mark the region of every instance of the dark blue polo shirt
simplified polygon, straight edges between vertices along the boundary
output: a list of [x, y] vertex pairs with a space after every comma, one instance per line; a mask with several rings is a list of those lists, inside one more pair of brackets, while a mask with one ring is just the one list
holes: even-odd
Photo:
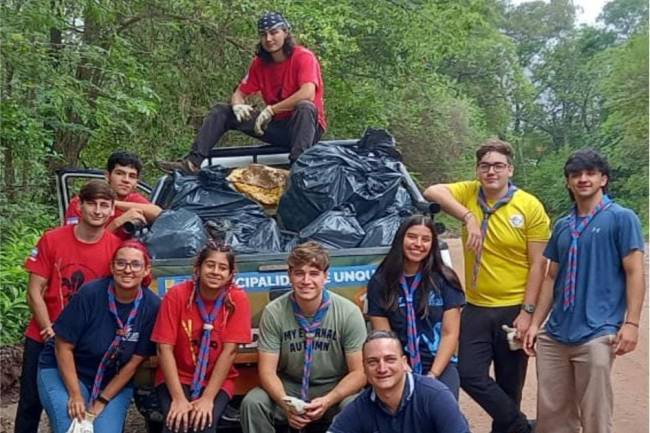
[[371, 388], [367, 389], [337, 415], [327, 433], [470, 433], [468, 424], [460, 410], [458, 403], [447, 387], [437, 380], [430, 377], [407, 373], [407, 379], [399, 408], [395, 414], [391, 414]]

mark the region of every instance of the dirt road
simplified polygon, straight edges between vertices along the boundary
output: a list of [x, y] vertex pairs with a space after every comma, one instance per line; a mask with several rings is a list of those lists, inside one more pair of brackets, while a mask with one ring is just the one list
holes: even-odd
[[[614, 412], [615, 433], [649, 433], [648, 392], [648, 301], [647, 296], [642, 316], [640, 340], [639, 345], [635, 351], [630, 354], [617, 358], [614, 364], [613, 375], [615, 407]], [[490, 419], [484, 411], [466, 395], [462, 393], [460, 399], [462, 409], [469, 421], [472, 433], [489, 433], [491, 424]], [[531, 419], [536, 418], [536, 400], [537, 384], [535, 372], [535, 362], [532, 358], [528, 370], [522, 405], [523, 412]], [[459, 276], [463, 279], [462, 264], [463, 264], [462, 247], [459, 239], [446, 239], [449, 246], [454, 266]], [[646, 256], [646, 270], [648, 269]]]

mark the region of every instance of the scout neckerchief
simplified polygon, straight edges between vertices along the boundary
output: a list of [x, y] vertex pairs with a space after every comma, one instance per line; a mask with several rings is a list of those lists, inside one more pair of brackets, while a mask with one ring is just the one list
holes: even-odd
[[143, 291], [140, 286], [132, 308], [129, 313], [125, 325], [121, 320], [118, 314], [117, 310], [114, 286], [111, 280], [107, 291], [108, 295], [108, 304], [109, 310], [114, 317], [117, 325], [116, 335], [102, 358], [95, 376], [92, 390], [90, 398], [91, 403], [95, 401], [101, 392], [101, 387], [104, 377], [105, 370], [118, 354], [118, 350], [121, 343], [130, 333], [132, 325], [137, 315], [141, 301], [143, 297]]
[[319, 329], [331, 303], [329, 292], [325, 289], [322, 294], [322, 299], [319, 307], [311, 322], [306, 318], [296, 301], [293, 294], [289, 298], [291, 302], [294, 316], [298, 324], [305, 334], [304, 363], [301, 391], [301, 399], [307, 403], [309, 400], [309, 383], [313, 358], [313, 347], [315, 332]]
[[507, 204], [512, 198], [517, 189], [518, 188], [511, 183], [509, 183], [507, 193], [501, 198], [491, 207], [488, 204], [482, 186], [479, 190], [477, 201], [483, 213], [483, 219], [481, 225], [481, 242], [478, 251], [475, 256], [472, 274], [472, 287], [476, 288], [479, 273], [481, 264], [481, 258], [483, 250], [483, 246], [487, 235], [489, 219], [499, 208]]
[[197, 278], [195, 282], [194, 289], [196, 291], [195, 300], [203, 323], [202, 327], [203, 331], [199, 351], [198, 360], [196, 364], [191, 387], [191, 401], [198, 398], [202, 388], [202, 384], [205, 378], [209, 356], [211, 338], [211, 334], [214, 327], [214, 324], [224, 302], [228, 287], [226, 285], [223, 291], [214, 302], [211, 312], [208, 314], [204, 303], [199, 292], [199, 282]]
[[400, 280], [400, 284], [405, 300], [406, 305], [407, 331], [407, 339], [408, 337], [407, 349], [409, 356], [410, 365], [415, 373], [420, 374], [422, 373], [422, 366], [418, 343], [415, 308], [414, 307], [414, 298], [415, 292], [422, 280], [422, 276], [421, 272], [417, 272], [413, 278], [413, 280], [409, 286], [404, 275], [401, 276]]
[[571, 238], [571, 242], [568, 251], [568, 259], [563, 296], [563, 312], [568, 309], [573, 310], [575, 304], [577, 271], [578, 245], [578, 241], [580, 236], [584, 231], [596, 215], [610, 206], [613, 202], [606, 194], [595, 208], [577, 224], [577, 207], [574, 206], [568, 220]]

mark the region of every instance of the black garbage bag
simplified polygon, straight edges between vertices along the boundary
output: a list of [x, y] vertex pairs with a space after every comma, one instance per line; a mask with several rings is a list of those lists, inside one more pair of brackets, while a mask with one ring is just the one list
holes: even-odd
[[358, 222], [364, 224], [375, 219], [385, 213], [384, 209], [394, 204], [396, 196], [402, 180], [402, 175], [399, 169], [399, 154], [396, 150], [394, 138], [384, 130], [368, 129], [361, 140], [352, 144], [319, 143], [303, 153], [293, 165], [291, 169], [287, 190], [280, 200], [278, 215], [283, 227], [292, 231], [300, 231], [325, 212], [342, 205], [353, 205]]
[[410, 210], [413, 214], [415, 211], [415, 207], [414, 207], [412, 198], [410, 194], [407, 189], [402, 186], [400, 186], [397, 191], [395, 198], [395, 206], [398, 210], [403, 209]]
[[335, 249], [354, 248], [358, 246], [365, 234], [364, 230], [356, 219], [354, 209], [350, 206], [343, 206], [326, 212], [302, 230], [300, 232], [298, 236], [301, 243], [309, 240], [313, 240], [322, 244], [326, 247]]
[[185, 176], [175, 173], [174, 182], [175, 194], [169, 206], [173, 209], [185, 209], [197, 213], [205, 223], [212, 237], [222, 241], [231, 246], [238, 253], [283, 252], [280, 231], [276, 222], [265, 214], [264, 209], [257, 203], [231, 188], [227, 179], [227, 170], [219, 166], [211, 166], [201, 170], [197, 176]]
[[184, 176], [175, 171], [174, 176], [174, 196], [170, 205], [170, 209], [185, 209], [193, 212], [200, 216], [203, 221], [214, 220], [236, 214], [264, 217], [266, 216], [261, 206], [230, 187], [226, 175], [226, 169], [219, 166], [211, 166], [203, 169], [195, 176]]
[[279, 252], [283, 251], [283, 245], [280, 230], [275, 220], [266, 218], [254, 218], [235, 221], [232, 229], [228, 231], [225, 237], [225, 243], [231, 246], [235, 252], [244, 253]]
[[413, 212], [407, 208], [400, 209], [392, 208], [390, 213], [387, 215], [371, 222], [364, 227], [365, 235], [359, 246], [362, 247], [370, 247], [387, 246], [391, 245], [396, 234], [403, 219], [413, 214]]
[[183, 209], [176, 210], [166, 210], [161, 213], [144, 236], [142, 240], [148, 248], [150, 254], [153, 259], [184, 258], [195, 257], [208, 240], [207, 234], [203, 226], [203, 223], [199, 216], [190, 211]]

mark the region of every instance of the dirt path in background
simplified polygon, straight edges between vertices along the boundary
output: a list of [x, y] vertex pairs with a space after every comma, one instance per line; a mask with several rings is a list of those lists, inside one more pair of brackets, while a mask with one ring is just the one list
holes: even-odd
[[[646, 297], [642, 319], [639, 347], [632, 353], [617, 359], [614, 365], [613, 377], [615, 401], [615, 433], [648, 433], [648, 301]], [[491, 421], [485, 412], [466, 395], [461, 392], [460, 405], [470, 423], [472, 433], [486, 433], [490, 431]], [[529, 365], [522, 406], [523, 411], [531, 419], [536, 418], [536, 396], [537, 384], [535, 374], [535, 363], [533, 358]], [[0, 433], [13, 431], [13, 423], [16, 407], [15, 403], [6, 404], [17, 394], [17, 389], [10, 393], [5, 390], [0, 398]], [[462, 266], [463, 262], [460, 239], [446, 239], [449, 246], [455, 269], [463, 280]], [[145, 431], [142, 419], [132, 405], [124, 432], [130, 433]], [[44, 415], [39, 433], [48, 433], [47, 420]], [[3, 358], [0, 368], [4, 374], [10, 366]], [[646, 269], [648, 257], [646, 256]]]
[[[646, 293], [646, 299], [640, 327], [641, 331], [639, 345], [635, 351], [615, 360], [613, 371], [613, 380], [615, 407], [614, 412], [614, 433], [648, 433], [649, 414], [648, 409], [648, 371], [649, 367], [648, 358], [648, 298]], [[490, 433], [491, 419], [471, 398], [461, 392], [460, 400], [461, 408], [469, 421], [472, 433]], [[534, 357], [529, 363], [528, 371], [522, 404], [522, 409], [529, 419], [536, 419], [536, 397], [537, 387], [535, 363]], [[460, 278], [464, 279], [462, 268], [463, 261], [462, 254], [462, 246], [459, 239], [446, 239], [450, 250], [454, 266]], [[648, 284], [648, 258], [646, 254], [646, 288]]]

